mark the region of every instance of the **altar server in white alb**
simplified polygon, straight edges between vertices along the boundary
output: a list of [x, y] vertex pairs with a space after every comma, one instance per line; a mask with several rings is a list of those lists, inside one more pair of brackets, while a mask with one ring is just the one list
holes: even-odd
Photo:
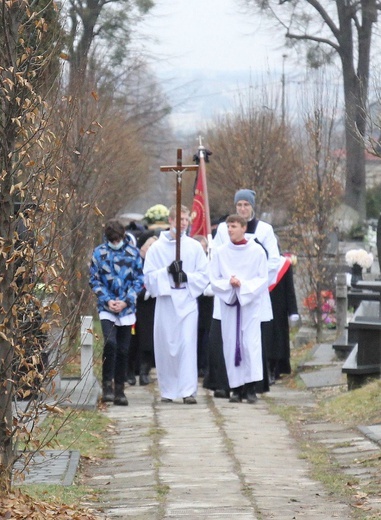
[[154, 345], [155, 359], [158, 381], [162, 401], [168, 402], [181, 397], [186, 404], [195, 404], [198, 384], [197, 357], [197, 332], [198, 312], [197, 297], [201, 295], [208, 283], [207, 258], [200, 243], [186, 235], [186, 231], [189, 225], [190, 213], [187, 207], [181, 205], [181, 256], [182, 260], [176, 261], [176, 206], [171, 206], [169, 213], [169, 220], [170, 230], [161, 232], [158, 240], [153, 244], [147, 252], [144, 267], [144, 279], [146, 288], [156, 300], [154, 324]]
[[239, 215], [231, 215], [226, 220], [227, 228], [230, 240], [216, 249], [213, 254], [210, 266], [210, 280], [213, 291], [220, 300], [222, 341], [229, 385], [232, 390], [230, 402], [241, 402], [245, 394], [249, 403], [257, 402], [255, 383], [263, 379], [263, 371], [261, 345], [261, 324], [263, 304], [268, 296], [268, 267], [266, 254], [262, 246], [258, 244], [252, 239], [245, 239], [247, 224], [244, 218]]
[[[279, 268], [280, 262], [280, 255], [277, 240], [271, 225], [255, 217], [255, 199], [256, 195], [254, 191], [249, 189], [240, 189], [235, 194], [234, 201], [236, 213], [243, 217], [247, 223], [247, 227], [245, 235], [247, 239], [251, 237], [262, 246], [266, 253], [267, 257], [268, 275], [269, 285], [275, 282]], [[266, 392], [270, 390], [269, 381], [269, 376], [267, 366], [267, 351], [270, 338], [269, 329], [271, 329], [271, 322], [273, 315], [270, 297], [270, 295], [263, 304], [261, 320], [262, 338], [262, 352], [263, 374], [264, 378], [261, 384], [257, 385], [257, 391]], [[220, 319], [218, 303], [214, 308], [212, 330], [214, 334], [210, 344], [214, 346], [212, 355], [218, 359], [218, 355], [220, 347], [218, 343], [218, 320]], [[218, 227], [216, 235], [213, 241], [213, 248], [221, 244], [229, 241], [228, 231], [226, 222], [222, 222]], [[219, 366], [219, 373], [214, 374], [216, 381], [224, 381], [223, 367]]]

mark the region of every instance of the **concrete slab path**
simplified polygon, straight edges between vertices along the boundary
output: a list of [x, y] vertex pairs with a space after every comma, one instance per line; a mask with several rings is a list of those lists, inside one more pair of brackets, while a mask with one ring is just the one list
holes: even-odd
[[[156, 520], [182, 519], [191, 520], [234, 518], [240, 520], [291, 520], [295, 519], [324, 520], [330, 519], [345, 520], [352, 518], [351, 506], [327, 492], [320, 483], [312, 478], [309, 463], [300, 456], [300, 452], [284, 421], [276, 414], [271, 412], [270, 402], [277, 405], [315, 406], [310, 392], [291, 391], [276, 383], [266, 398], [260, 397], [257, 404], [233, 404], [224, 399], [214, 399], [211, 392], [199, 386], [198, 405], [184, 405], [181, 400], [170, 403], [162, 403], [155, 383], [146, 387], [128, 387], [127, 392], [130, 404], [127, 408], [108, 405], [106, 413], [116, 424], [112, 458], [101, 462], [87, 479], [87, 483], [103, 492], [101, 502], [104, 518], [112, 519]], [[327, 425], [316, 429], [316, 436], [336, 449], [343, 432], [338, 434]], [[353, 458], [358, 454], [360, 437], [374, 453], [380, 453], [380, 447], [357, 431], [348, 433], [344, 443], [351, 445], [352, 439], [358, 443]], [[350, 453], [337, 453], [345, 458], [345, 465], [350, 469]], [[309, 426], [310, 432], [314, 432], [314, 428]]]

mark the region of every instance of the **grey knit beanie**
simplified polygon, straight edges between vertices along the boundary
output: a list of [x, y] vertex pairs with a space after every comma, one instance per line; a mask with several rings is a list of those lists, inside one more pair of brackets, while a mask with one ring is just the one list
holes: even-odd
[[238, 201], [244, 200], [245, 201], [249, 202], [250, 204], [253, 208], [254, 210], [255, 204], [255, 197], [256, 193], [252, 190], [246, 189], [242, 189], [237, 191], [234, 197], [234, 204], [236, 205]]

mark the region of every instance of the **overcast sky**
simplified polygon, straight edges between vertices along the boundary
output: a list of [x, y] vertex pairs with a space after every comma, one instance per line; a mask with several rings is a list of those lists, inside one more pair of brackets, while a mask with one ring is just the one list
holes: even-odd
[[[187, 94], [193, 89], [190, 99], [179, 109], [175, 109], [175, 119], [192, 124], [196, 124], [200, 111], [209, 108], [209, 114], [219, 109], [226, 110], [231, 104], [235, 93], [261, 78], [266, 74], [271, 74], [274, 81], [279, 83], [283, 64], [283, 56], [286, 52], [283, 46], [284, 41], [283, 36], [269, 21], [258, 15], [244, 13], [239, 0], [155, 0], [155, 6], [145, 18], [138, 35], [142, 36], [147, 53], [152, 58], [152, 65], [161, 78], [172, 77], [172, 84], [165, 85], [174, 97], [171, 101], [177, 102], [176, 96], [182, 96], [174, 87], [173, 78], [180, 83], [193, 82]], [[295, 65], [287, 58], [284, 65], [286, 71], [292, 70]]]
[[193, 69], [197, 68], [219, 70], [265, 69], [269, 66], [281, 65], [283, 51], [282, 46], [284, 41], [282, 36], [264, 17], [245, 14], [240, 6], [240, 0], [155, 0], [155, 6], [145, 18], [143, 26], [146, 34], [154, 37], [158, 40], [149, 44], [150, 50], [160, 58], [168, 57], [168, 61], [160, 61], [160, 66], [184, 69]]
[[[264, 84], [279, 91], [283, 66], [286, 80], [286, 95], [289, 106], [289, 112], [293, 110], [292, 103], [297, 106], [301, 81], [304, 89], [313, 89], [315, 80], [310, 70], [307, 75], [304, 56], [284, 47], [285, 40], [283, 31], [262, 14], [245, 12], [242, 5], [245, 0], [155, 0], [155, 6], [144, 19], [137, 32], [140, 44], [144, 46], [151, 65], [162, 81], [163, 87], [173, 105], [181, 103], [180, 107], [175, 107], [172, 119], [176, 125], [197, 125], [201, 118], [209, 118], [214, 114], [229, 110], [234, 105], [234, 97], [246, 89], [262, 88]], [[372, 60], [374, 71], [376, 62], [380, 71], [380, 54], [378, 50]], [[336, 67], [334, 85], [340, 80], [340, 67]], [[177, 87], [186, 84], [191, 85], [184, 91]]]

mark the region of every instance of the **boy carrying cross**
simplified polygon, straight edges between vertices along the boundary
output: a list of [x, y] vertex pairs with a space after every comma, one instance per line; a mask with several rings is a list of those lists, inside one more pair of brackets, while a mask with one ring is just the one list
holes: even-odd
[[210, 279], [212, 288], [215, 294], [221, 301], [221, 324], [224, 355], [230, 387], [233, 391], [229, 402], [241, 402], [245, 394], [248, 403], [255, 403], [257, 399], [255, 388], [256, 381], [261, 381], [263, 377], [261, 346], [261, 313], [264, 299], [268, 294], [268, 271], [266, 254], [261, 246], [251, 239], [247, 240], [245, 234], [247, 225], [245, 219], [239, 215], [230, 215], [226, 220], [230, 241], [217, 248], [213, 254], [210, 266]]

